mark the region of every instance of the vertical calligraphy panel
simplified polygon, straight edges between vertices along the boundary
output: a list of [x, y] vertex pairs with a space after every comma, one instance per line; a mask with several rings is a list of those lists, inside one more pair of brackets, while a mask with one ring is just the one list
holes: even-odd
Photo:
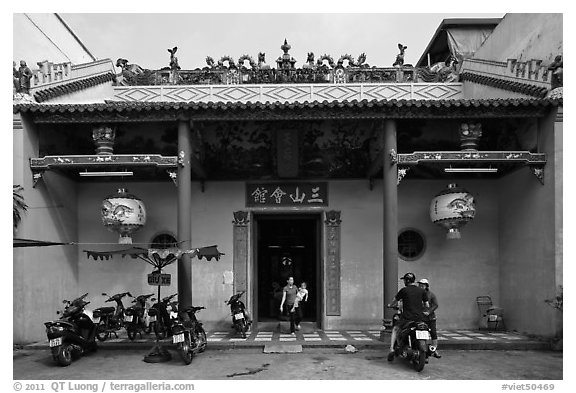
[[248, 211], [236, 211], [234, 214], [233, 251], [233, 277], [234, 293], [241, 291], [247, 291], [247, 275], [248, 253], [248, 233], [249, 229], [248, 224]]
[[341, 228], [340, 211], [327, 211], [325, 223], [326, 225], [326, 288], [326, 316], [341, 316], [341, 299], [340, 276], [340, 268]]

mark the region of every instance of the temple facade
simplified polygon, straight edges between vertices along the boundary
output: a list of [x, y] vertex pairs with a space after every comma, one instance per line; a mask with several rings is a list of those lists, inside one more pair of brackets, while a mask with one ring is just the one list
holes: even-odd
[[[482, 327], [477, 298], [487, 296], [503, 310], [500, 328], [553, 337], [562, 325], [562, 314], [545, 303], [562, 289], [562, 70], [562, 14], [508, 14], [501, 20], [474, 21], [464, 30], [481, 43], [473, 46], [443, 45], [451, 34], [436, 34], [429, 45], [440, 62], [413, 66], [403, 62], [403, 49], [392, 66], [370, 65], [369, 54], [315, 57], [311, 52], [305, 62], [292, 58], [289, 39], [281, 43], [277, 59], [267, 64], [264, 54], [206, 59], [206, 67], [192, 70], [177, 62], [178, 48], [173, 48], [163, 70], [150, 70], [124, 59], [94, 61], [81, 64], [44, 62], [25, 75], [14, 73], [14, 178], [28, 207], [14, 231], [14, 342], [27, 342], [44, 338], [43, 322], [53, 319], [60, 302], [87, 292], [94, 308], [103, 304], [102, 292], [154, 293], [157, 287], [148, 285], [149, 266], [131, 258], [89, 259], [85, 251], [119, 250], [131, 246], [154, 248], [176, 246], [184, 250], [215, 244], [224, 255], [217, 260], [192, 259], [186, 254], [162, 272], [171, 275], [171, 285], [162, 287], [163, 294], [178, 292], [180, 303], [206, 306], [201, 317], [208, 329], [229, 328], [230, 314], [224, 301], [239, 290], [258, 327], [278, 323], [278, 290], [289, 276], [307, 282], [310, 295], [303, 320], [319, 329], [379, 328], [391, 315], [386, 307], [402, 284], [398, 278], [408, 271], [428, 280], [439, 300], [438, 327], [467, 329]], [[135, 206], [113, 205], [112, 199], [129, 196], [143, 202], [139, 217], [130, 222]]]

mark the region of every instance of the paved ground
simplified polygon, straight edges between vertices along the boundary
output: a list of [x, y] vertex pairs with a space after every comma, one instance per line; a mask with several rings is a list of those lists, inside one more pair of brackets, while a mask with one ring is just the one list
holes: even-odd
[[415, 372], [405, 360], [397, 359], [390, 363], [386, 360], [384, 348], [361, 348], [357, 353], [349, 353], [339, 347], [305, 347], [301, 353], [264, 354], [261, 348], [232, 348], [209, 346], [206, 352], [196, 356], [191, 365], [186, 366], [172, 349], [173, 360], [165, 363], [150, 364], [142, 361], [149, 348], [134, 349], [121, 351], [101, 349], [96, 353], [82, 358], [65, 368], [55, 365], [48, 350], [15, 350], [13, 361], [13, 377], [17, 380], [73, 380], [132, 380], [136, 379], [153, 380], [262, 380], [308, 379], [323, 380], [341, 379], [360, 380], [509, 380], [558, 380], [563, 378], [562, 369], [563, 356], [561, 352], [540, 351], [444, 350], [442, 359], [432, 359], [421, 373]]

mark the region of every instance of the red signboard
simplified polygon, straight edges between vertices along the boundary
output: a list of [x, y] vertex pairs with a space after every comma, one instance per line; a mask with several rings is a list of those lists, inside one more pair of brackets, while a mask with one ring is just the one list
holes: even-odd
[[328, 187], [326, 182], [293, 182], [288, 183], [246, 183], [246, 207], [295, 206], [328, 206]]

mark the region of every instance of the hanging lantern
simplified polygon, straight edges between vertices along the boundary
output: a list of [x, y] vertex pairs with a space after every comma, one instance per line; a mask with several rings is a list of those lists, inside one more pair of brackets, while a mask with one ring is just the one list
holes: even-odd
[[138, 230], [146, 224], [146, 211], [143, 202], [137, 197], [128, 193], [128, 189], [120, 188], [117, 193], [106, 197], [103, 201], [101, 215], [103, 225], [109, 230], [120, 233], [119, 244], [132, 244], [132, 239], [130, 235]]
[[460, 239], [461, 237], [459, 229], [474, 218], [476, 212], [473, 195], [463, 188], [458, 187], [457, 184], [449, 184], [447, 188], [435, 196], [430, 205], [430, 217], [433, 222], [447, 229], [447, 239]]

